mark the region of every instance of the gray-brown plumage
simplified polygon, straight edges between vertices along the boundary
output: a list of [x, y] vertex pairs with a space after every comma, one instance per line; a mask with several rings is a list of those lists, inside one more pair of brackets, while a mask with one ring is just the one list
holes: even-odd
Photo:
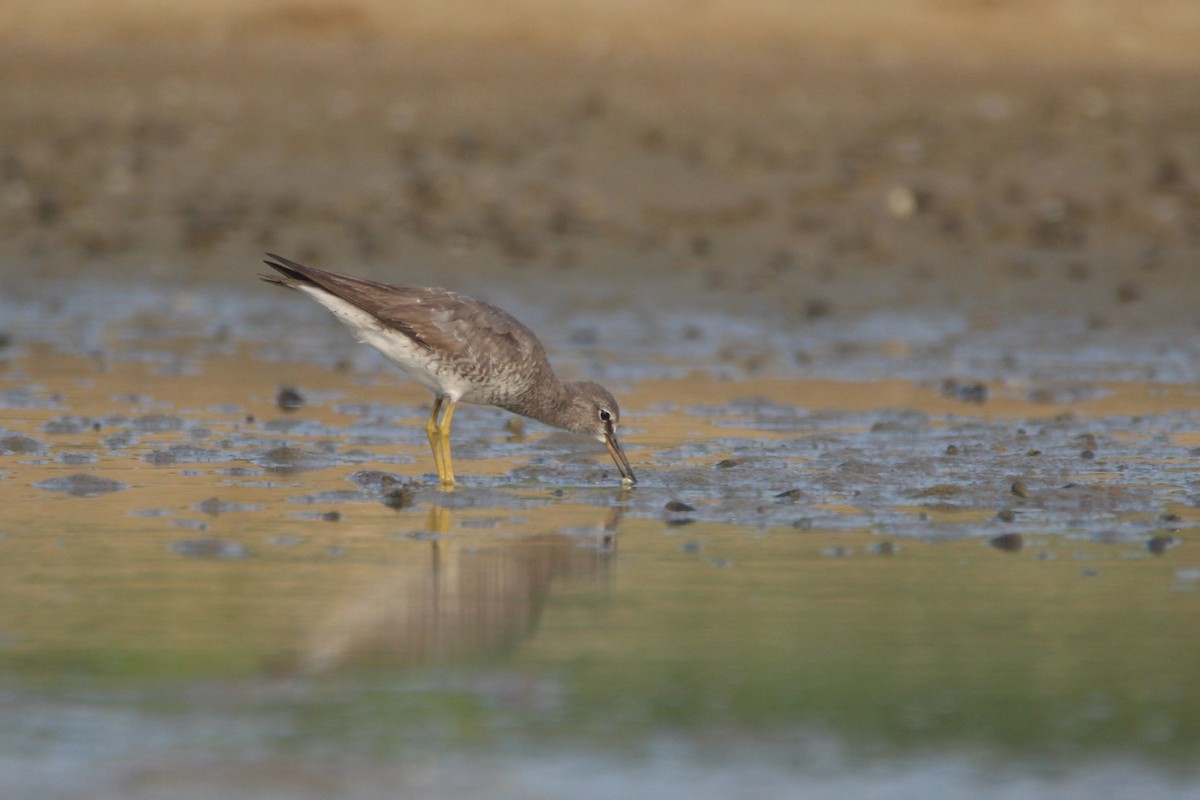
[[426, 428], [441, 483], [449, 487], [455, 483], [450, 453], [450, 424], [457, 401], [500, 407], [556, 427], [591, 435], [605, 444], [625, 483], [637, 482], [615, 434], [621, 416], [616, 400], [604, 387], [592, 382], [562, 382], [555, 374], [537, 337], [524, 325], [500, 308], [458, 293], [438, 288], [393, 285], [319, 270], [270, 253], [265, 263], [280, 274], [259, 276], [264, 280], [302, 291], [321, 303], [352, 329], [359, 340], [372, 345], [435, 395], [434, 409]]

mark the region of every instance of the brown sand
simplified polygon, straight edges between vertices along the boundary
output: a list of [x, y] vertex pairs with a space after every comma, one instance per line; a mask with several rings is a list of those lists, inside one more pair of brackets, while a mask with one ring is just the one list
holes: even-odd
[[1099, 326], [1198, 325], [1200, 311], [1200, 5], [1190, 0], [891, 0], [640, 0], [535, 0], [194, 2], [9, 0], [0, 7], [0, 270], [22, 281], [90, 272], [188, 282], [244, 281], [266, 249], [336, 269], [486, 292], [488, 283], [561, 284], [572, 301], [709, 304], [814, 317], [879, 310], [962, 310], [983, 326], [1028, 312], [1061, 314]]

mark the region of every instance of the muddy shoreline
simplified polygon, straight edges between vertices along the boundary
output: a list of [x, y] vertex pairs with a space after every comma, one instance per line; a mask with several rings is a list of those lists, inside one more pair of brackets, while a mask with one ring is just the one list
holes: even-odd
[[1197, 17], [1182, 4], [1162, 3], [1135, 23], [1116, 2], [1079, 22], [1062, 3], [1040, 9], [988, 4], [900, 5], [890, 21], [868, 13], [783, 12], [751, 3], [745, 20], [718, 2], [690, 16], [666, 3], [647, 5], [624, 22], [583, 3], [574, 18], [537, 13], [536, 2], [509, 20], [465, 1], [441, 11], [415, 3], [404, 20], [367, 3], [270, 4], [248, 12], [231, 3], [155, 12], [117, 3], [105, 16], [85, 5], [70, 23], [26, 6], [28, 25], [4, 24], [0, 96], [6, 110], [0, 267], [11, 282], [35, 293], [43, 277], [97, 276], [165, 285], [248, 284], [262, 250], [390, 280], [445, 285], [486, 296], [510, 289], [541, 295], [564, 311], [588, 306], [719, 309], [794, 323], [889, 311], [961, 313], [976, 329], [1040, 316], [1117, 331], [1200, 327], [1193, 299], [1200, 288], [1200, 154], [1188, 144], [1199, 123], [1196, 54], [1178, 43]]

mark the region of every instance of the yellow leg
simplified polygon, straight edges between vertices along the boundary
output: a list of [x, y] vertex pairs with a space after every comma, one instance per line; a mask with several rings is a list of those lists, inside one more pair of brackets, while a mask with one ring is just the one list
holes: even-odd
[[439, 443], [439, 434], [438, 419], [443, 403], [444, 398], [438, 396], [435, 401], [430, 417], [425, 428], [435, 463], [435, 467], [440, 481], [444, 482], [445, 470], [442, 458], [442, 453]]
[[[451, 457], [450, 440], [451, 422], [456, 405], [455, 401], [446, 402], [446, 398], [438, 397], [435, 401], [432, 412], [425, 428], [434, 458], [440, 484], [446, 488], [453, 487], [455, 483]], [[445, 404], [445, 412], [438, 418]]]
[[438, 439], [442, 449], [441, 462], [444, 471], [440, 474], [442, 486], [453, 486], [456, 482], [453, 470], [451, 452], [451, 422], [457, 403], [451, 400], [447, 405], [438, 428]]

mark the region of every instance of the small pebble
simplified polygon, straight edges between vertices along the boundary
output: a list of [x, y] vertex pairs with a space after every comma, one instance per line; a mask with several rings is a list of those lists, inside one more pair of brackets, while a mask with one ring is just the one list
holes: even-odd
[[297, 410], [305, 405], [305, 399], [299, 390], [289, 385], [285, 385], [280, 388], [276, 396], [276, 405], [282, 410], [286, 412]]
[[999, 535], [988, 540], [989, 545], [997, 549], [1007, 552], [1016, 552], [1022, 549], [1024, 544], [1022, 535], [1017, 533], [1008, 533]]
[[415, 499], [415, 495], [412, 489], [404, 487], [394, 489], [385, 493], [381, 499], [384, 505], [397, 510], [411, 507], [414, 503]]
[[1012, 482], [1011, 489], [1012, 494], [1022, 498], [1028, 498], [1028, 490], [1027, 485], [1023, 480], [1019, 479]]
[[679, 500], [670, 500], [664, 507], [666, 511], [674, 513], [690, 512], [696, 509], [692, 506]]
[[1178, 544], [1178, 540], [1173, 537], [1160, 535], [1152, 537], [1147, 543], [1147, 549], [1152, 553], [1159, 556]]

